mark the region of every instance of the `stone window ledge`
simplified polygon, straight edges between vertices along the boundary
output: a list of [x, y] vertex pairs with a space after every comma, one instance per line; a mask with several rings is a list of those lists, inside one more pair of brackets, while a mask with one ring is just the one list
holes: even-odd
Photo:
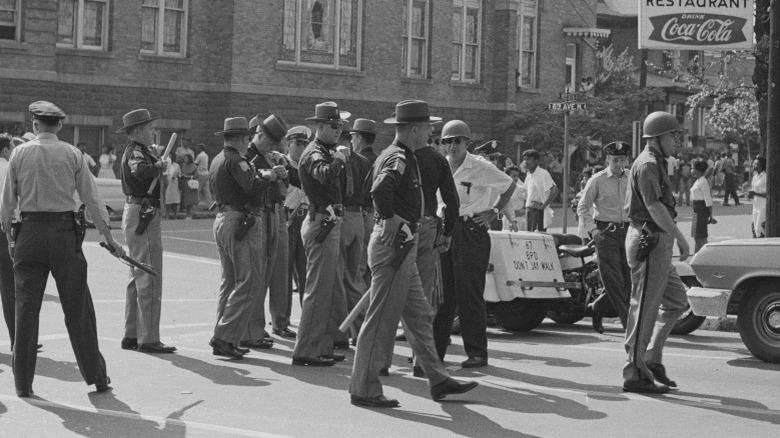
[[175, 64], [190, 65], [194, 64], [191, 58], [187, 58], [170, 56], [164, 56], [152, 54], [140, 54], [136, 57], [138, 61], [149, 62], [170, 63]]
[[84, 57], [99, 58], [112, 59], [116, 57], [114, 53], [108, 52], [101, 50], [92, 50], [71, 48], [57, 47], [56, 50], [56, 54], [59, 56], [71, 56]]
[[293, 63], [282, 61], [277, 61], [275, 69], [283, 71], [304, 72], [323, 74], [328, 74], [344, 76], [364, 77], [367, 75], [364, 71], [340, 69], [307, 65], [297, 65]]

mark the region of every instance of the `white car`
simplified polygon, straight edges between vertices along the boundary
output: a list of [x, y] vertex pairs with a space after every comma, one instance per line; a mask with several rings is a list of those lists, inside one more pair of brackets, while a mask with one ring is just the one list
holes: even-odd
[[[121, 181], [117, 179], [99, 178], [95, 178], [95, 180], [98, 190], [102, 197], [106, 208], [110, 216], [121, 215], [125, 204], [125, 196], [122, 191]], [[77, 204], [78, 205], [82, 204], [77, 193], [73, 196]]]

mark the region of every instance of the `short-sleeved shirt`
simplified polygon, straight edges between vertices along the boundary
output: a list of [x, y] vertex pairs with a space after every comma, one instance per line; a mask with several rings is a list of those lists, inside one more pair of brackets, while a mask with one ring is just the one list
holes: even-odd
[[197, 167], [199, 173], [208, 173], [208, 156], [205, 152], [201, 152], [195, 157], [194, 162]]
[[404, 144], [396, 140], [379, 155], [373, 167], [373, 181], [370, 191], [377, 217], [387, 219], [397, 215], [409, 222], [417, 222], [421, 219], [423, 197], [417, 160], [414, 153]]
[[667, 170], [667, 164], [659, 150], [648, 145], [637, 157], [632, 166], [629, 177], [629, 188], [626, 202], [630, 219], [639, 222], [654, 222], [647, 208], [656, 202], [662, 202], [672, 217], [676, 217], [675, 202], [671, 187], [671, 183], [668, 174], [662, 170]]
[[328, 145], [315, 138], [304, 150], [299, 161], [299, 175], [302, 188], [312, 204], [321, 207], [342, 203], [339, 175], [344, 169], [346, 163], [341, 160], [335, 160], [332, 156], [332, 151], [336, 145]]
[[[486, 159], [467, 152], [464, 161], [453, 173], [453, 177], [460, 201], [460, 216], [472, 217], [477, 214], [491, 209], [492, 190], [502, 194], [510, 188], [513, 182], [512, 178], [504, 173]], [[452, 161], [449, 156], [447, 161]]]
[[[287, 209], [294, 210], [304, 206], [308, 206], [309, 202], [308, 199], [302, 189], [291, 183], [288, 187], [287, 193], [285, 198], [284, 205]], [[294, 179], [298, 179], [298, 163], [292, 160], [288, 154], [287, 158], [288, 162], [288, 172], [292, 181], [294, 173]], [[301, 183], [297, 182], [298, 186]]]
[[552, 187], [556, 185], [549, 172], [541, 167], [537, 167], [533, 173], [529, 171], [527, 173], [524, 182], [527, 192], [526, 207], [530, 207], [533, 202], [537, 202], [541, 204], [545, 203], [551, 192]]
[[629, 179], [628, 175], [625, 171], [619, 176], [612, 172], [609, 167], [595, 174], [588, 180], [577, 207], [577, 213], [586, 232], [596, 228], [595, 221], [612, 222], [628, 222], [628, 213], [625, 209], [625, 203]]
[[706, 177], [702, 176], [695, 181], [692, 186], [690, 190], [691, 198], [692, 201], [705, 201], [705, 206], [709, 207], [713, 205], [713, 201], [711, 193], [711, 189]]

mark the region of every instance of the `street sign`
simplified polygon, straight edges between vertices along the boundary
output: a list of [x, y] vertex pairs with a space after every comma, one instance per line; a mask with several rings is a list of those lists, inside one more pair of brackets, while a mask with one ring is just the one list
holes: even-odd
[[586, 110], [587, 108], [586, 103], [574, 102], [558, 102], [554, 103], [548, 103], [548, 109], [554, 111], [561, 111], [582, 110]]

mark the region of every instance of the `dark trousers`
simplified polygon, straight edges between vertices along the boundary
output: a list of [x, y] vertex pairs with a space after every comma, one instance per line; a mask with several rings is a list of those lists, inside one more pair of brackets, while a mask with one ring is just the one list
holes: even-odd
[[3, 314], [8, 330], [12, 348], [13, 348], [15, 336], [15, 287], [14, 280], [13, 261], [9, 253], [7, 236], [4, 232], [0, 232], [0, 297], [2, 304]]
[[739, 201], [739, 197], [736, 191], [737, 183], [736, 178], [736, 174], [732, 173], [726, 173], [724, 179], [725, 192], [723, 204], [728, 204], [729, 195], [733, 198], [735, 205], [740, 203]]
[[443, 254], [441, 258], [443, 291], [443, 298], [434, 320], [434, 336], [437, 352], [442, 361], [446, 353], [456, 307], [459, 316], [465, 351], [469, 357], [487, 357], [486, 316], [486, 306], [484, 298], [485, 277], [489, 261], [491, 245], [489, 234], [486, 229], [469, 220], [465, 221], [459, 219], [456, 223], [453, 232], [450, 250]]
[[[600, 242], [595, 244], [598, 256], [598, 264], [600, 275], [606, 291], [606, 297], [613, 308], [617, 313], [623, 326], [626, 326], [631, 295], [631, 271], [628, 265], [625, 244], [628, 226], [609, 232], [603, 232], [604, 239]], [[598, 315], [604, 316], [609, 313], [609, 306], [599, 305], [602, 299], [598, 299], [594, 304], [594, 309]], [[599, 229], [604, 229], [604, 226], [599, 225]]]
[[527, 231], [539, 231], [544, 232], [547, 230], [544, 226], [544, 210], [537, 209], [531, 208], [527, 208]]
[[37, 353], [39, 315], [49, 273], [54, 277], [65, 318], [65, 323], [78, 366], [87, 385], [106, 381], [106, 367], [103, 356], [99, 353], [95, 314], [91, 296], [87, 284], [87, 263], [81, 249], [77, 243], [73, 222], [69, 220], [59, 221], [25, 221], [16, 242], [14, 258], [16, 292], [16, 337], [13, 354], [13, 368], [17, 392], [30, 391], [34, 379]]
[[291, 314], [292, 302], [292, 283], [293, 275], [295, 275], [299, 298], [299, 304], [303, 303], [302, 302], [306, 284], [306, 256], [301, 234], [301, 226], [306, 214], [293, 216], [289, 219], [288, 234], [288, 265], [287, 269], [288, 275], [288, 291], [289, 291], [287, 311], [288, 321]]

